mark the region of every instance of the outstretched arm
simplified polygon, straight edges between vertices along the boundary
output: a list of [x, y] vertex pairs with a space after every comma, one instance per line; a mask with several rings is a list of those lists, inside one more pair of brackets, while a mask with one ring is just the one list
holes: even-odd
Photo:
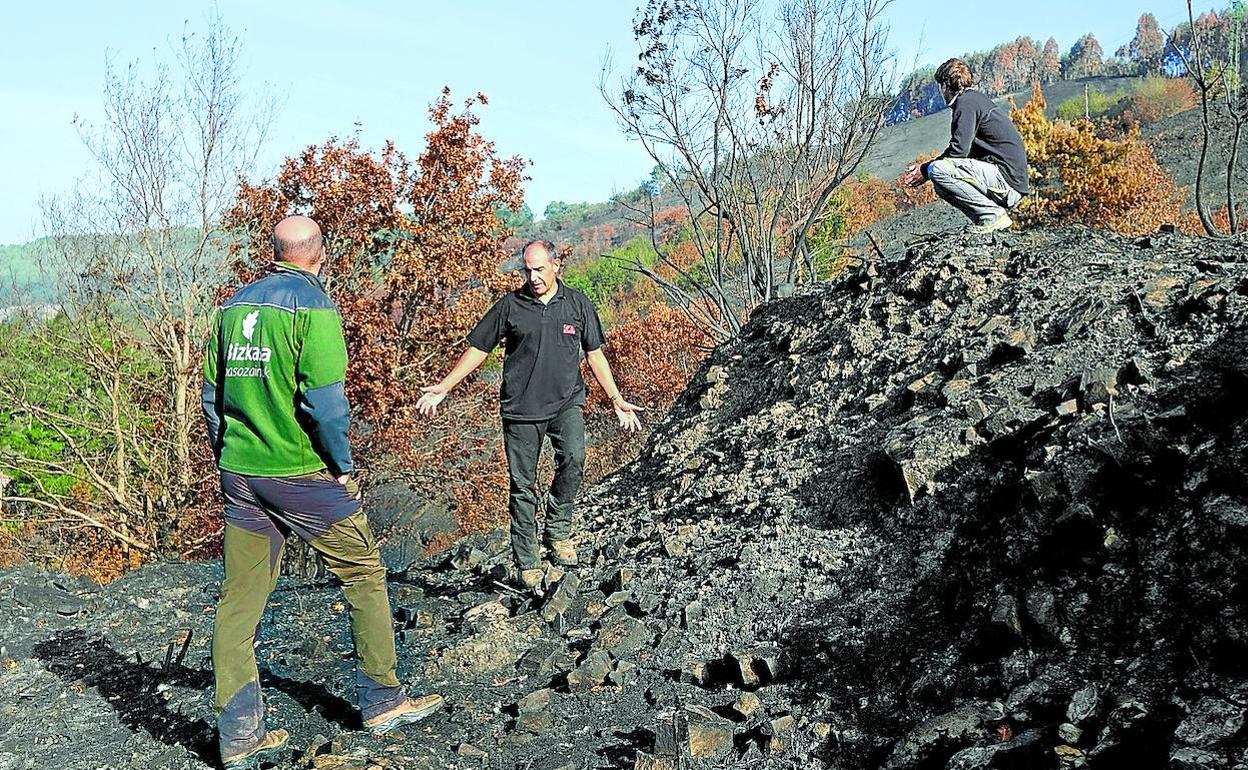
[[601, 347], [586, 353], [586, 360], [595, 378], [610, 398], [618, 420], [621, 427], [631, 431], [638, 431], [642, 427], [637, 412], [643, 411], [642, 407], [630, 403], [624, 400], [616, 384], [608, 362]]
[[418, 412], [424, 416], [431, 416], [436, 413], [437, 406], [443, 401], [448, 393], [465, 378], [479, 367], [488, 358], [488, 353], [470, 345], [449, 373], [437, 385], [422, 387], [423, 394], [417, 404]]

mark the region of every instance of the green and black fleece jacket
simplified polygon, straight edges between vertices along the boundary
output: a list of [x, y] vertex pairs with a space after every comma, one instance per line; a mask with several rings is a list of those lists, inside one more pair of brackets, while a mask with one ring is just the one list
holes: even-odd
[[350, 409], [344, 390], [347, 356], [340, 313], [316, 276], [287, 263], [278, 262], [273, 273], [242, 288], [217, 310], [205, 355], [202, 406], [213, 447], [221, 469], [245, 475], [270, 477], [302, 475], [327, 468], [337, 476], [354, 470], [348, 438]]

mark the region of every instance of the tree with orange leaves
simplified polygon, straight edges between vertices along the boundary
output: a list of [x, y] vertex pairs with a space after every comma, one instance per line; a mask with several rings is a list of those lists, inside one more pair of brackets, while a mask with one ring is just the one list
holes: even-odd
[[1174, 181], [1164, 172], [1147, 144], [1141, 139], [1137, 127], [1124, 138], [1105, 136], [1089, 120], [1049, 121], [1045, 115], [1045, 99], [1038, 83], [1033, 89], [1032, 99], [1022, 109], [1012, 104], [1011, 118], [1018, 128], [1026, 146], [1037, 195], [1032, 202], [1024, 205], [1021, 215], [1033, 221], [1078, 222], [1107, 228], [1129, 235], [1153, 232], [1162, 224], [1179, 222], [1184, 195]]
[[[457, 111], [446, 88], [428, 111], [433, 124], [424, 150], [414, 163], [389, 141], [377, 155], [363, 150], [355, 139], [331, 139], [286, 160], [274, 180], [257, 184], [243, 182], [226, 222], [242, 236], [234, 251], [233, 269], [239, 282], [252, 281], [272, 259], [268, 233], [276, 222], [288, 214], [306, 214], [321, 223], [329, 256], [324, 275], [327, 291], [342, 311], [350, 361], [346, 392], [364, 427], [359, 437], [366, 466], [395, 461], [407, 469], [431, 468], [448, 455], [459, 457], [465, 468], [478, 473], [496, 463], [489, 409], [481, 408], [494, 394], [488, 386], [474, 382], [457, 404], [473, 419], [452, 418], [418, 425], [415, 408], [423, 381], [445, 365], [445, 350], [453, 346], [512, 280], [498, 269], [509, 257], [504, 243], [509, 233], [495, 212], [522, 206], [523, 159], [497, 157], [494, 145], [479, 133], [475, 106], [487, 104], [484, 95], [468, 100]], [[491, 501], [481, 499], [481, 479], [460, 473], [459, 517], [473, 516], [464, 506], [471, 497], [475, 510], [491, 508]]]
[[1047, 84], [1055, 81], [1061, 78], [1061, 54], [1055, 39], [1051, 36], [1046, 42], [1041, 53], [1035, 76], [1040, 83]]
[[[713, 345], [713, 341], [681, 310], [653, 300], [644, 311], [612, 327], [604, 347], [605, 354], [615, 365], [617, 387], [649, 410], [648, 425], [652, 425], [665, 414], [692, 377]], [[587, 448], [585, 464], [585, 482], [591, 483], [616, 470], [636, 457], [650, 436], [649, 430], [630, 432], [611, 430], [612, 406], [605, 389], [593, 388], [589, 394], [586, 417], [593, 440]], [[691, 248], [672, 252], [697, 252]], [[654, 286], [650, 281], [643, 286]]]

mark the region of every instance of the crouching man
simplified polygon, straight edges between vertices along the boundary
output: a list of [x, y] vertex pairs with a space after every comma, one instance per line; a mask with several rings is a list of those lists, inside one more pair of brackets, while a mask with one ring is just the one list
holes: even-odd
[[1008, 213], [1029, 193], [1028, 162], [1023, 140], [1011, 121], [1007, 110], [979, 91], [972, 88], [972, 74], [964, 61], [954, 58], [946, 61], [937, 69], [934, 78], [952, 112], [950, 143], [940, 156], [924, 164], [910, 166], [898, 182], [914, 188], [930, 180], [938, 196], [959, 210], [971, 220], [968, 231], [986, 233], [1009, 228], [1014, 224]]
[[319, 226], [307, 217], [288, 217], [275, 227], [273, 273], [239, 290], [217, 313], [205, 356], [202, 406], [219, 466], [225, 503], [224, 574], [212, 641], [216, 709], [222, 763], [227, 768], [250, 767], [288, 742], [285, 729], [266, 730], [254, 645], [265, 604], [278, 579], [285, 539], [295, 533], [323, 556], [329, 570], [340, 579], [349, 608], [356, 656], [354, 686], [365, 728], [382, 733], [427, 716], [442, 706], [442, 696], [406, 697], [396, 676], [396, 651], [385, 569], [362, 506], [348, 441], [349, 408], [343, 387], [347, 361], [341, 316], [317, 278], [326, 258]]

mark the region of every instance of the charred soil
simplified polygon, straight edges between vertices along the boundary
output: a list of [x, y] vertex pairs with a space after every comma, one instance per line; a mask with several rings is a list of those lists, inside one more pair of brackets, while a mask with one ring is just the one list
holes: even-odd
[[[330, 580], [282, 579], [267, 611], [257, 651], [273, 725], [293, 732], [282, 767], [640, 768], [763, 767], [923, 770], [986, 768], [1231, 768], [1245, 765], [1248, 684], [1248, 249], [1167, 232], [1134, 240], [1076, 227], [991, 236], [933, 235], [895, 244], [842, 276], [761, 308], [740, 335], [714, 352], [635, 462], [583, 495], [579, 568], [550, 572], [538, 598], [507, 588], [505, 537], [473, 537], [442, 558], [404, 563], [390, 576], [402, 680], [446, 695], [449, 708], [403, 733], [380, 739], [363, 733], [350, 703], [351, 643], [341, 595]], [[0, 768], [214, 767], [208, 639], [219, 574], [217, 564], [154, 564], [103, 588], [27, 568], [0, 572]]]

